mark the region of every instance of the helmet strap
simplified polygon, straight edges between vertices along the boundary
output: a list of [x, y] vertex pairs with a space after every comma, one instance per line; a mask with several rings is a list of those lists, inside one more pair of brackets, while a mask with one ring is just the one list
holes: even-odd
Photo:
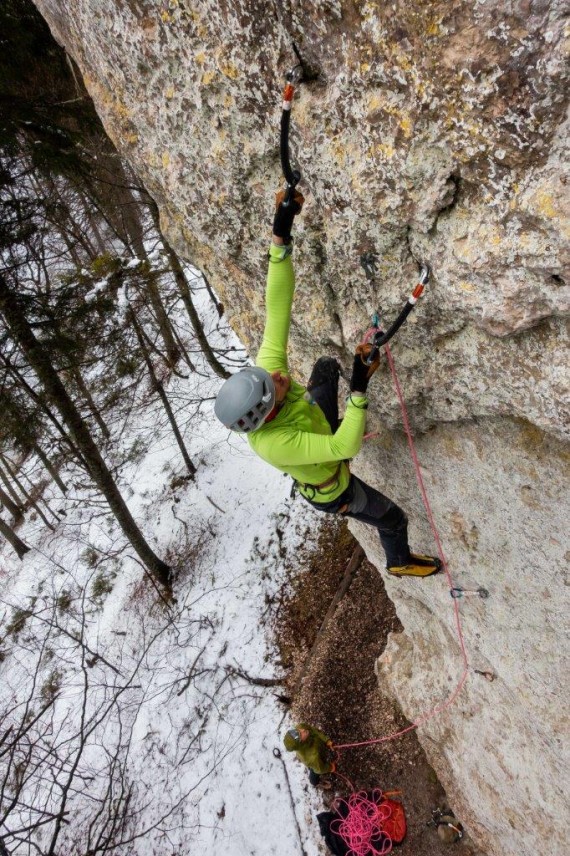
[[278, 414], [281, 408], [281, 406], [276, 404], [274, 407], [264, 419], [264, 423], [268, 423], [272, 421]]

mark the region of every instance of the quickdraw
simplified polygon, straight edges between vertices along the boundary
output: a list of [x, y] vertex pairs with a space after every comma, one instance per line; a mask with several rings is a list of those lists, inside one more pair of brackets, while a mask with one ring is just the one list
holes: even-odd
[[455, 587], [450, 589], [450, 594], [453, 599], [457, 599], [468, 596], [472, 596], [477, 595], [483, 599], [487, 599], [489, 596], [489, 591], [482, 587], [475, 589], [465, 589], [461, 587]]

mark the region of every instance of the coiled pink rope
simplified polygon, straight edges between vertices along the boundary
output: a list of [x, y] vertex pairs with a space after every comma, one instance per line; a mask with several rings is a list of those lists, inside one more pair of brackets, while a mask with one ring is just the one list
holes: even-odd
[[332, 832], [342, 838], [349, 849], [347, 856], [385, 856], [393, 850], [392, 840], [383, 827], [384, 822], [391, 816], [392, 812], [389, 806], [380, 804], [382, 799], [382, 792], [377, 790], [372, 793], [372, 799], [368, 798], [365, 792], [353, 793], [345, 800], [338, 800], [337, 806], [345, 804], [348, 816], [333, 820], [330, 825]]
[[[453, 589], [454, 585], [443, 550], [440, 536], [436, 525], [423, 479], [410, 425], [407, 411], [401, 387], [398, 379], [392, 354], [388, 344], [384, 346], [395, 389], [400, 405], [403, 423], [415, 471], [416, 479], [429, 522], [437, 547], [437, 551], [447, 578], [449, 589]], [[453, 605], [455, 613], [455, 621], [463, 662], [463, 670], [455, 688], [445, 701], [418, 717], [406, 728], [383, 737], [360, 742], [335, 745], [333, 749], [338, 750], [382, 743], [395, 739], [417, 728], [448, 708], [454, 703], [464, 685], [468, 675], [469, 664], [461, 624], [458, 599], [453, 599]], [[365, 342], [370, 334], [376, 332], [374, 328], [365, 335]]]

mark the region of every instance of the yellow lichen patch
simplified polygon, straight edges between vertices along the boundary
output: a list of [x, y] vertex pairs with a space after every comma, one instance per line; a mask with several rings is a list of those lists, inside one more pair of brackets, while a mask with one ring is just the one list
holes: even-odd
[[400, 68], [404, 71], [411, 71], [413, 68], [413, 64], [407, 54], [404, 54], [398, 45], [393, 51], [393, 55], [395, 60]]
[[202, 75], [201, 82], [204, 86], [205, 86], [209, 85], [215, 77], [215, 72], [210, 70], [211, 71], [207, 71]]
[[471, 283], [467, 281], [460, 281], [458, 284], [459, 288], [463, 291], [468, 292], [473, 292], [476, 290], [475, 286]]
[[366, 153], [367, 158], [374, 160], [379, 159], [391, 159], [396, 153], [396, 148], [391, 144], [387, 142], [383, 143], [378, 143], [370, 145], [367, 150]]
[[100, 81], [89, 77], [88, 75], [84, 75], [84, 82], [93, 100], [114, 115], [123, 122], [132, 119], [133, 111], [126, 106], [118, 97], [116, 91], [112, 92], [102, 85]]
[[227, 94], [224, 99], [224, 107], [229, 109], [233, 107], [234, 103], [234, 98], [229, 94]]
[[219, 65], [220, 71], [227, 77], [231, 79], [237, 79], [239, 75], [239, 72], [236, 66], [232, 62], [228, 62]]
[[381, 108], [383, 104], [383, 100], [381, 96], [377, 94], [371, 96], [368, 102], [368, 112], [373, 112]]
[[551, 218], [558, 216], [558, 213], [554, 205], [554, 199], [552, 194], [545, 190], [541, 190], [534, 195], [534, 199], [538, 210], [544, 216]]
[[165, 97], [166, 99], [170, 99], [174, 97], [175, 91], [175, 90], [174, 86], [170, 86], [166, 89], [165, 93]]
[[125, 140], [128, 144], [133, 145], [137, 143], [138, 141], [138, 134], [134, 132], [130, 132], [132, 133], [128, 133], [125, 137]]
[[212, 143], [210, 153], [211, 158], [219, 162], [225, 160], [227, 153], [227, 147], [226, 143], [227, 139], [227, 131], [222, 128]]
[[552, 187], [548, 185], [537, 188], [530, 197], [525, 200], [522, 207], [545, 218], [556, 221], [556, 225], [564, 236], [570, 236], [570, 228], [565, 210], [566, 204], [566, 198], [562, 195], [557, 196]]
[[459, 460], [463, 460], [464, 454], [460, 444], [454, 436], [449, 435], [443, 437], [440, 442], [442, 442], [445, 453], [448, 458], [453, 458]]
[[360, 72], [361, 74], [365, 74], [369, 71], [371, 66], [368, 62], [362, 62], [360, 65]]
[[412, 135], [412, 126], [413, 128], [412, 122], [409, 115], [404, 114], [400, 121], [400, 127], [401, 127], [405, 137], [408, 138]]
[[347, 156], [347, 152], [346, 148], [338, 137], [334, 137], [330, 142], [330, 147], [332, 151], [332, 155], [334, 160], [339, 166], [343, 166], [346, 164]]
[[427, 25], [426, 32], [427, 36], [436, 36], [440, 34], [441, 29], [440, 24], [442, 19], [436, 19], [431, 22]]
[[196, 64], [200, 65], [204, 65], [206, 61], [206, 54], [203, 50], [194, 55], [194, 60]]
[[169, 166], [170, 162], [170, 156], [169, 154], [166, 150], [165, 152], [163, 152], [161, 160], [162, 160], [162, 164], [163, 168], [167, 168]]

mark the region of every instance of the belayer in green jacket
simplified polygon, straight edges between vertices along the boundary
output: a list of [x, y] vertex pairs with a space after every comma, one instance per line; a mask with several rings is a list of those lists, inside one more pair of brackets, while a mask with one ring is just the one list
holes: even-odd
[[355, 354], [349, 394], [343, 419], [339, 421], [338, 404], [338, 382], [340, 366], [334, 358], [322, 357], [315, 363], [307, 388], [295, 380], [289, 374], [287, 348], [295, 281], [293, 268], [291, 231], [294, 218], [302, 209], [303, 197], [296, 191], [294, 199], [285, 207], [282, 193], [278, 194], [272, 241], [270, 245], [266, 295], [266, 326], [255, 366], [243, 369], [230, 377], [221, 388], [215, 403], [215, 413], [226, 427], [239, 433], [245, 433], [252, 448], [261, 458], [280, 470], [292, 476], [301, 495], [316, 509], [351, 517], [376, 527], [386, 555], [388, 573], [395, 576], [428, 576], [437, 572], [441, 566], [439, 559], [411, 552], [408, 544], [406, 515], [394, 502], [350, 473], [348, 462], [360, 449], [365, 428], [368, 400], [366, 395], [369, 379], [378, 366], [379, 360], [368, 367], [363, 358], [370, 346], [359, 345]]
[[318, 785], [321, 775], [336, 772], [336, 754], [331, 740], [322, 732], [313, 726], [305, 723], [299, 723], [287, 731], [284, 737], [284, 747], [289, 752], [294, 751], [298, 759], [309, 768], [310, 774], [309, 778], [312, 785]]

